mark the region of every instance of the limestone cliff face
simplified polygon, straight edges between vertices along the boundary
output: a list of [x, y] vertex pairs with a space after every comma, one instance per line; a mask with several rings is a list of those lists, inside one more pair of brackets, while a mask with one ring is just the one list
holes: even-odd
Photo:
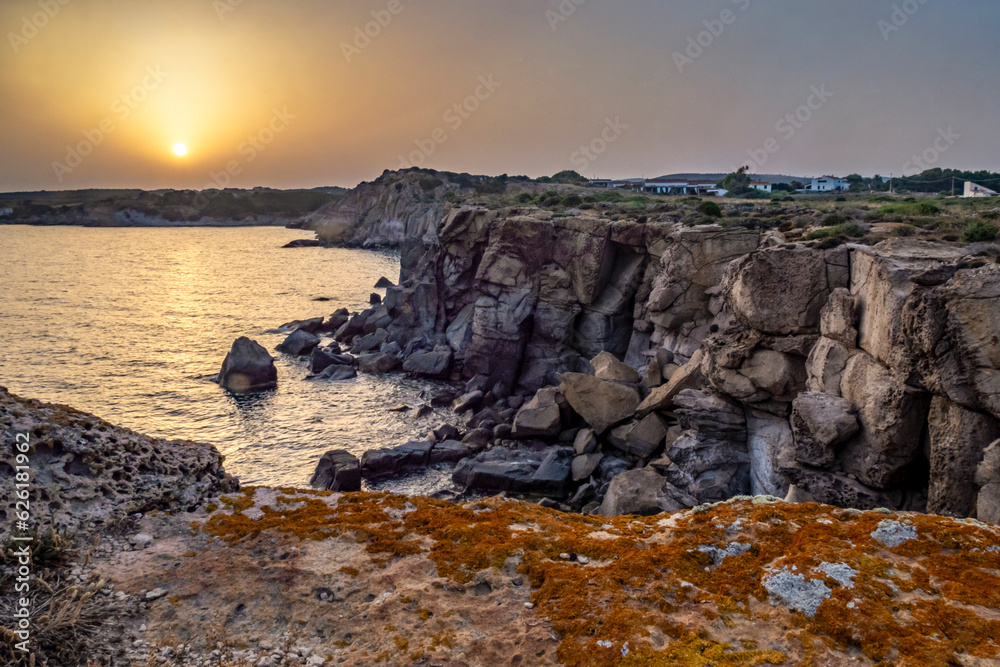
[[386, 172], [372, 183], [363, 183], [351, 191], [342, 199], [320, 209], [306, 217], [303, 227], [316, 231], [318, 238], [326, 243], [363, 246], [398, 245], [411, 238], [422, 239], [430, 243], [434, 240], [446, 206], [443, 196], [458, 187], [421, 172]]
[[[787, 243], [775, 232], [614, 221], [590, 216], [560, 217], [534, 209], [498, 211], [463, 209], [449, 212], [434, 237], [411, 238], [404, 244], [402, 284], [387, 293], [388, 333], [407, 356], [422, 350], [452, 350], [455, 375], [474, 380], [491, 401], [565, 382], [564, 373], [595, 373], [588, 360], [605, 351], [637, 371], [643, 405], [618, 423], [626, 431], [650, 414], [658, 415], [669, 432], [639, 457], [615, 439], [613, 428], [599, 440], [605, 463], [581, 461], [579, 482], [593, 487], [576, 497], [602, 501], [614, 476], [630, 468], [654, 465], [675, 498], [714, 502], [738, 493], [787, 494], [790, 483], [821, 502], [852, 507], [916, 509], [957, 516], [976, 516], [978, 506], [995, 507], [997, 502], [981, 496], [973, 479], [988, 446], [1000, 436], [1000, 266], [959, 247], [900, 240], [827, 249]], [[546, 427], [554, 432], [589, 426], [576, 404], [574, 417]]]

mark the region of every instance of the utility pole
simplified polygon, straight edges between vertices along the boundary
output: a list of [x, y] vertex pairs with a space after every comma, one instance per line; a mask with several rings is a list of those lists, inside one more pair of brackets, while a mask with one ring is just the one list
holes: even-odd
[[954, 196], [955, 192], [955, 176], [952, 176], [951, 181], [952, 179], [951, 196]]

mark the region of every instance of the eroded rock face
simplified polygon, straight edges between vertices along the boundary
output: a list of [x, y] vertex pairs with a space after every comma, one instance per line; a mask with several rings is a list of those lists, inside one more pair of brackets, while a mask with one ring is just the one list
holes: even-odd
[[979, 464], [975, 477], [975, 482], [979, 488], [977, 500], [977, 518], [981, 521], [1000, 525], [1000, 441], [996, 441], [984, 452], [983, 461]]
[[821, 312], [832, 290], [848, 286], [849, 261], [846, 248], [821, 251], [798, 247], [790, 249], [781, 247], [753, 252], [733, 262], [729, 267], [723, 282], [723, 291], [727, 303], [738, 318], [751, 328], [762, 333], [783, 336], [815, 332], [819, 328]]
[[975, 486], [969, 483], [975, 476], [978, 467], [983, 460], [987, 447], [1000, 437], [1000, 424], [994, 416], [970, 411], [942, 397], [933, 397], [929, 416], [930, 464], [930, 484], [927, 510], [932, 513], [960, 517], [975, 516], [977, 495]]
[[245, 393], [272, 389], [277, 386], [277, 371], [273, 359], [264, 347], [246, 337], [241, 337], [234, 342], [230, 351], [225, 358], [218, 379], [221, 386], [235, 393]]
[[995, 265], [979, 269], [958, 271], [952, 280], [923, 294], [906, 314], [906, 328], [921, 355], [916, 363], [928, 388], [969, 409], [987, 412], [1000, 418], [1000, 268]]
[[832, 466], [836, 460], [837, 447], [846, 442], [858, 433], [859, 425], [851, 404], [848, 400], [828, 394], [816, 393], [802, 393], [794, 401], [791, 416], [791, 427], [794, 434], [795, 459], [801, 463], [821, 468]]
[[844, 447], [843, 466], [846, 471], [857, 476], [858, 480], [877, 488], [887, 489], [906, 480], [908, 469], [921, 454], [921, 436], [926, 420], [931, 396], [908, 387], [867, 353], [855, 355], [848, 363], [842, 381], [843, 397], [857, 407], [861, 433]]
[[239, 482], [224, 472], [220, 453], [213, 446], [186, 441], [151, 438], [111, 424], [91, 415], [66, 407], [18, 397], [0, 387], [0, 538], [5, 537], [12, 526], [18, 446], [25, 443], [32, 477], [30, 499], [32, 522], [43, 530], [48, 526], [74, 533], [90, 533], [92, 523], [102, 528], [133, 513], [157, 509], [187, 509], [214, 495], [237, 490]]

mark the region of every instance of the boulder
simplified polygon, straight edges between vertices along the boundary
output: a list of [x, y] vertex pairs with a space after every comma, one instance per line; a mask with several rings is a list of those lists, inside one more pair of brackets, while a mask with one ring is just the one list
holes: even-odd
[[294, 332], [300, 330], [308, 333], [315, 334], [323, 329], [323, 317], [304, 320], [297, 320], [283, 324], [278, 330], [281, 332]]
[[467, 458], [460, 462], [453, 473], [452, 478], [457, 485], [470, 490], [521, 492], [529, 492], [532, 488], [532, 479], [542, 463], [544, 457], [541, 453], [511, 450], [506, 448], [498, 447], [481, 453], [473, 458]]
[[374, 332], [366, 334], [356, 339], [353, 344], [351, 350], [353, 353], [358, 354], [378, 350], [382, 345], [388, 341], [388, 333], [383, 329], [379, 329]]
[[842, 457], [844, 471], [855, 475], [863, 483], [881, 489], [887, 489], [910, 481], [911, 467], [921, 453], [921, 438], [929, 407], [930, 395], [912, 390], [867, 353], [859, 353], [848, 362], [842, 381], [842, 395], [857, 409], [860, 431], [859, 435], [845, 445]]
[[621, 473], [613, 478], [600, 507], [599, 514], [606, 517], [626, 515], [652, 516], [666, 512], [675, 512], [690, 508], [696, 503], [693, 499], [674, 487], [661, 475], [651, 468], [642, 468]]
[[574, 452], [571, 447], [552, 447], [548, 451], [540, 466], [532, 476], [530, 483], [532, 492], [558, 497], [565, 496], [571, 477], [571, 470]]
[[302, 329], [298, 329], [290, 334], [284, 341], [275, 348], [277, 351], [296, 356], [308, 355], [317, 347], [320, 342], [319, 337]]
[[792, 248], [779, 247], [756, 251], [735, 260], [728, 268], [722, 284], [725, 300], [736, 317], [751, 329], [765, 334], [784, 336], [816, 332], [819, 328], [821, 311], [833, 289], [848, 286], [848, 253], [843, 247], [825, 251], [796, 246]]
[[631, 386], [599, 379], [592, 376], [575, 373], [562, 374], [560, 390], [570, 405], [599, 436], [610, 427], [634, 414], [640, 402], [638, 390]]
[[374, 286], [374, 288], [379, 289], [389, 288], [394, 286], [394, 283], [387, 278], [383, 276], [378, 280]]
[[746, 419], [743, 408], [721, 397], [694, 390], [685, 390], [676, 397], [677, 412], [683, 432], [664, 452], [673, 464], [673, 476], [668, 475], [671, 483], [702, 502], [712, 502], [724, 500], [733, 496], [750, 493], [750, 457], [747, 447], [747, 434]]
[[328, 367], [322, 372], [310, 379], [334, 381], [342, 381], [352, 379], [357, 377], [358, 371], [353, 365], [334, 365]]
[[221, 386], [235, 393], [244, 393], [274, 389], [277, 385], [277, 372], [273, 359], [266, 349], [254, 341], [246, 337], [241, 337], [234, 342], [230, 351], [225, 358], [217, 380]]
[[966, 409], [942, 397], [933, 397], [928, 420], [930, 447], [930, 479], [927, 511], [934, 514], [964, 518], [975, 515], [977, 500], [976, 488], [968, 482], [974, 478], [987, 448], [1000, 437], [1000, 424], [995, 417]]
[[372, 374], [383, 374], [388, 373], [396, 369], [400, 366], [400, 359], [396, 354], [376, 352], [374, 353], [361, 355], [358, 359], [358, 369], [362, 372]]
[[381, 305], [382, 299], [381, 295], [375, 293], [371, 293], [369, 299], [369, 304], [374, 306], [375, 305]]
[[595, 371], [595, 377], [604, 380], [622, 382], [633, 384], [639, 383], [640, 379], [638, 372], [622, 362], [612, 354], [606, 351], [599, 354], [590, 361], [591, 365]]
[[561, 431], [561, 412], [556, 398], [557, 388], [549, 387], [538, 391], [534, 397], [520, 408], [515, 417], [512, 434], [516, 439], [537, 438], [552, 438], [558, 436]]
[[361, 491], [361, 465], [358, 458], [345, 450], [333, 450], [326, 453], [321, 459], [310, 481], [310, 485], [315, 489], [345, 492]]
[[603, 454], [599, 452], [594, 452], [575, 456], [572, 461], [572, 478], [574, 482], [579, 482], [588, 478], [597, 470], [603, 458]]
[[453, 425], [445, 423], [432, 431], [432, 435], [436, 441], [441, 442], [451, 440], [456, 440], [460, 438], [460, 432], [458, 428]]
[[683, 391], [690, 389], [700, 389], [706, 381], [701, 368], [704, 353], [699, 349], [688, 362], [672, 373], [670, 380], [666, 384], [654, 389], [638, 408], [638, 413], [643, 416], [655, 411], [667, 412], [673, 409], [675, 397]]
[[431, 450], [429, 457], [428, 464], [433, 465], [440, 463], [458, 462], [473, 454], [474, 450], [464, 443], [454, 440], [444, 440], [446, 441], [436, 443]]
[[459, 414], [472, 410], [481, 402], [484, 397], [484, 393], [480, 390], [475, 390], [462, 395], [455, 399], [452, 406], [454, 411]]
[[795, 460], [801, 463], [823, 468], [830, 467], [835, 461], [837, 446], [846, 442], [857, 434], [860, 428], [850, 402], [843, 398], [827, 394], [806, 392], [799, 395], [793, 403], [790, 421], [795, 443]]
[[985, 450], [983, 459], [976, 471], [975, 481], [979, 488], [977, 503], [977, 518], [981, 521], [1000, 525], [1000, 439]]
[[366, 451], [361, 457], [361, 474], [365, 479], [369, 479], [395, 475], [410, 469], [429, 465], [430, 455], [435, 443], [431, 441], [413, 441], [397, 447], [372, 450]]
[[788, 493], [788, 483], [781, 473], [779, 459], [782, 453], [792, 446], [792, 432], [787, 419], [757, 410], [747, 409], [746, 414], [747, 446], [750, 462], [750, 491], [753, 496], [766, 495], [782, 498]]
[[403, 364], [403, 370], [414, 375], [436, 378], [441, 378], [447, 376], [452, 360], [452, 350], [446, 346], [429, 351], [416, 352], [407, 358]]
[[310, 362], [309, 371], [314, 374], [320, 373], [330, 366], [339, 365], [353, 365], [355, 360], [353, 356], [332, 353], [328, 350], [316, 347], [312, 352]]
[[618, 449], [643, 459], [648, 458], [663, 444], [667, 431], [668, 426], [666, 420], [656, 413], [651, 413], [639, 421], [621, 426], [612, 430], [609, 439], [610, 443]]
[[596, 452], [599, 445], [596, 437], [593, 431], [587, 427], [579, 430], [574, 440], [574, 451], [579, 455], [590, 454]]
[[830, 394], [836, 396], [841, 396], [841, 383], [844, 371], [852, 354], [847, 348], [830, 338], [821, 337], [810, 353], [806, 363], [807, 378], [806, 387], [809, 392]]

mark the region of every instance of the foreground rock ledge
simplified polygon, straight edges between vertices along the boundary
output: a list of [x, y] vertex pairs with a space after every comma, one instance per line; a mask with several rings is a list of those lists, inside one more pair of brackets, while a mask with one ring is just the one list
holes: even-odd
[[343, 665], [864, 665], [995, 664], [1000, 654], [1000, 529], [976, 522], [908, 513], [864, 512], [814, 504], [792, 504], [765, 497], [745, 498], [664, 516], [606, 518], [565, 514], [515, 500], [495, 498], [465, 504], [371, 493], [345, 494], [288, 489], [246, 488], [187, 515], [148, 515], [137, 529], [156, 537], [151, 548], [123, 553], [101, 567], [120, 589], [132, 593], [158, 588], [166, 593], [131, 623], [148, 625], [141, 637], [153, 647], [186, 641], [192, 654], [207, 655], [206, 634], [225, 638], [238, 657], [269, 655], [275, 638], [291, 633], [282, 664]]

